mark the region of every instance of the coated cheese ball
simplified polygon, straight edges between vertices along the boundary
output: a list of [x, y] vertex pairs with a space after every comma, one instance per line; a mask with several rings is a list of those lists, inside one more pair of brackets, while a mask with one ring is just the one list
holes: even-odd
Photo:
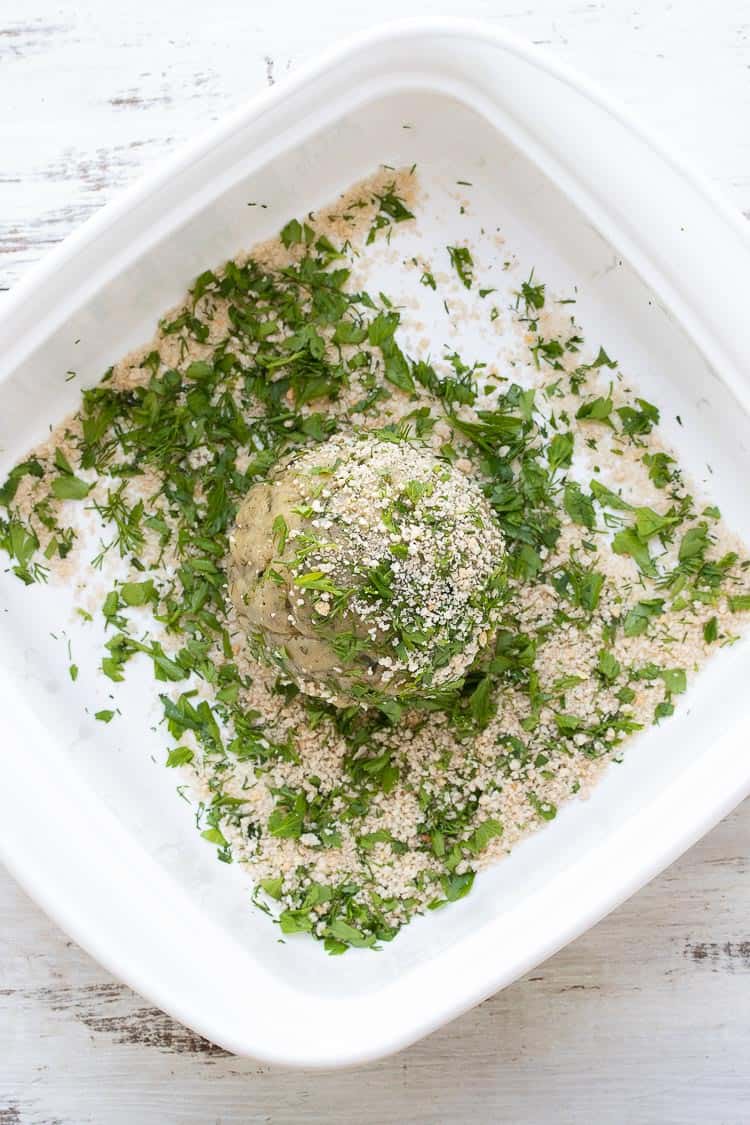
[[364, 434], [331, 439], [289, 460], [271, 479], [253, 486], [241, 504], [230, 540], [229, 584], [232, 603], [255, 656], [275, 665], [304, 692], [340, 706], [377, 705], [395, 697], [431, 696], [458, 682], [487, 645], [505, 591], [503, 537], [480, 487], [418, 442]]

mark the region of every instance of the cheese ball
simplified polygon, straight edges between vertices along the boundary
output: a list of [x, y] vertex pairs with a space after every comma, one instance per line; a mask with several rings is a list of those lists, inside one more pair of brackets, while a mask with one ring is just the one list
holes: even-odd
[[238, 621], [256, 658], [275, 665], [304, 692], [339, 706], [377, 706], [395, 698], [431, 697], [457, 684], [488, 644], [505, 590], [503, 536], [478, 485], [420, 443], [393, 435], [357, 434], [329, 439], [286, 462], [273, 477], [252, 487], [240, 507], [230, 539], [229, 588]]

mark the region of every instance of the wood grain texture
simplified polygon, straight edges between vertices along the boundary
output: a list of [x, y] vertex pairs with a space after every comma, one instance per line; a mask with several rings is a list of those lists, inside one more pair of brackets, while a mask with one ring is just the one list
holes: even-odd
[[[0, 873], [0, 1125], [113, 1125], [222, 1122], [433, 1123], [494, 1122], [617, 1125], [748, 1122], [750, 1037], [750, 801], [651, 885], [544, 966], [441, 1031], [390, 1060], [338, 1074], [291, 1073], [233, 1058], [176, 1023], [111, 978], [50, 923], [6, 875]], [[376, 10], [335, 0], [263, 6], [216, 0], [207, 6], [190, 0], [84, 2], [5, 0], [0, 9], [0, 291], [8, 289], [31, 264], [155, 160], [340, 35], [392, 16], [456, 14], [453, 0], [382, 0]], [[580, 0], [465, 0], [461, 14], [490, 18], [583, 70], [641, 113], [683, 153], [712, 175], [738, 207], [750, 214], [750, 14], [745, 0], [624, 3]]]
[[178, 1025], [109, 977], [58, 931], [7, 877], [0, 884], [0, 1125], [105, 1123], [117, 1125], [177, 1123], [318, 1122], [334, 1125], [398, 1123], [489, 1122], [619, 1125], [684, 1125], [691, 1122], [743, 1125], [747, 1121], [750, 972], [747, 883], [750, 848], [750, 801], [659, 878], [593, 929], [525, 978], [420, 1043], [390, 1059], [351, 1071], [327, 1074], [288, 1072], [229, 1056]]
[[[119, 0], [60, 3], [55, 0], [4, 0], [0, 13], [2, 158], [0, 162], [0, 288], [7, 288], [45, 248], [57, 242], [159, 156], [343, 34], [365, 28], [375, 22], [409, 15], [456, 15], [454, 0], [381, 0], [376, 9], [335, 0], [323, 0], [313, 8], [295, 0], [279, 5], [241, 5], [232, 0], [211, 0], [209, 17], [199, 0]], [[699, 166], [709, 171], [743, 210], [750, 211], [750, 131], [737, 125], [750, 119], [750, 12], [744, 0], [715, 0], [708, 9], [698, 0], [648, 0], [643, 6], [621, 0], [539, 0], [526, 4], [512, 0], [464, 0], [462, 15], [486, 18], [547, 48], [557, 57], [576, 66], [627, 102]]]

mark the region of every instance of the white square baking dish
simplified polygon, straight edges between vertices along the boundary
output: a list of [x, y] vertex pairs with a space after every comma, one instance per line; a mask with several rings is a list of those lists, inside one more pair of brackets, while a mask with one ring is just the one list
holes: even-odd
[[[129, 190], [43, 260], [6, 301], [0, 325], [0, 475], [77, 404], [80, 388], [95, 383], [118, 356], [149, 338], [158, 315], [176, 301], [199, 272], [276, 231], [290, 217], [319, 205], [380, 164], [418, 164], [436, 223], [457, 179], [472, 180], [476, 224], [501, 230], [509, 246], [555, 289], [578, 289], [578, 317], [661, 408], [666, 430], [698, 483], [707, 481], [730, 526], [750, 538], [746, 477], [750, 461], [750, 322], [746, 307], [750, 243], [738, 216], [588, 84], [510, 37], [476, 24], [424, 22], [398, 25], [360, 37], [261, 96]], [[580, 933], [669, 863], [750, 791], [750, 647], [743, 642], [721, 652], [700, 677], [675, 718], [636, 740], [587, 802], [571, 803], [554, 822], [477, 880], [473, 894], [450, 908], [415, 922], [378, 954], [358, 950], [334, 959], [304, 937], [280, 945], [277, 930], [250, 905], [246, 878], [236, 869], [216, 865], [165, 770], [148, 677], [131, 676], [119, 694], [124, 720], [103, 729], [89, 715], [112, 688], [95, 675], [101, 637], [73, 625], [75, 594], [60, 589], [24, 589], [11, 574], [0, 574], [0, 712], [2, 716], [3, 790], [0, 854], [14, 875], [53, 918], [112, 972], [184, 1023], [233, 1052], [291, 1065], [336, 1066], [371, 1060], [415, 1040], [511, 981]], [[75, 684], [68, 679], [68, 640], [82, 673]]]

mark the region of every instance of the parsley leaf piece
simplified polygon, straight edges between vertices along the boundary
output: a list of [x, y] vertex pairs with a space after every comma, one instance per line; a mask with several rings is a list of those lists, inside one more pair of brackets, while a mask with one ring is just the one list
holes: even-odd
[[653, 454], [645, 453], [642, 459], [648, 470], [649, 478], [656, 487], [662, 489], [673, 479], [673, 473], [668, 466], [675, 463], [675, 459], [662, 452], [658, 452]]
[[634, 508], [636, 520], [635, 527], [638, 537], [645, 542], [655, 535], [668, 530], [673, 526], [675, 521], [674, 517], [660, 515], [648, 506]]
[[194, 751], [188, 747], [184, 746], [179, 746], [170, 750], [166, 761], [166, 766], [172, 768], [178, 767], [192, 762], [194, 758]]
[[594, 361], [588, 365], [591, 368], [599, 368], [603, 366], [613, 369], [617, 367], [617, 361], [610, 359], [603, 347], [600, 346], [598, 353]]
[[414, 214], [407, 208], [404, 202], [395, 192], [395, 184], [391, 184], [386, 190], [383, 195], [376, 196], [380, 206], [380, 211], [389, 216], [394, 222], [398, 223], [409, 220], [414, 218]]
[[268, 830], [272, 836], [280, 838], [298, 838], [302, 835], [304, 822], [304, 813], [296, 807], [281, 806], [274, 809], [268, 820]]
[[[376, 194], [372, 199], [378, 203], [378, 211], [366, 239], [367, 246], [373, 243], [379, 231], [390, 227], [392, 223], [400, 223], [414, 218], [413, 212], [409, 211], [404, 202], [395, 192], [395, 184], [391, 184], [382, 195]], [[391, 230], [387, 231], [387, 238], [390, 238]]]
[[289, 529], [286, 521], [283, 515], [279, 514], [274, 519], [272, 526], [272, 533], [276, 543], [276, 547], [279, 557], [283, 555], [285, 548]]
[[126, 582], [120, 587], [119, 594], [122, 601], [126, 606], [133, 607], [141, 607], [156, 599], [156, 593], [153, 580], [149, 579], [142, 582]]
[[473, 855], [477, 855], [485, 849], [492, 839], [502, 836], [503, 832], [503, 827], [500, 821], [490, 817], [480, 823], [475, 829], [466, 842], [467, 846]]
[[283, 877], [268, 877], [260, 880], [260, 885], [265, 893], [275, 900], [280, 900], [282, 896], [283, 882]]
[[577, 483], [569, 481], [565, 486], [563, 503], [565, 511], [575, 523], [586, 527], [590, 530], [594, 529], [596, 522], [594, 507], [590, 497], [585, 494]]
[[228, 843], [218, 827], [211, 827], [201, 832], [201, 837], [210, 843], [215, 844], [221, 847], [227, 847]]
[[552, 803], [540, 801], [538, 797], [531, 792], [528, 796], [530, 802], [541, 819], [548, 821], [555, 819], [557, 812], [557, 807]]
[[366, 935], [359, 930], [342, 919], [338, 918], [331, 922], [327, 928], [328, 934], [335, 939], [348, 945], [360, 948], [370, 948], [376, 943], [376, 938], [374, 934]]
[[534, 284], [534, 271], [532, 270], [527, 280], [522, 283], [520, 291], [516, 295], [516, 308], [520, 307], [518, 302], [523, 301], [525, 316], [533, 321], [535, 320], [534, 314], [544, 309], [545, 301], [545, 287], [544, 283]]
[[0, 490], [0, 505], [8, 508], [15, 497], [21, 481], [27, 474], [40, 480], [44, 475], [44, 471], [39, 461], [34, 458], [30, 458], [14, 467], [9, 473], [4, 484]]
[[664, 599], [655, 598], [640, 601], [628, 611], [623, 623], [623, 629], [626, 636], [637, 636], [646, 632], [652, 619], [662, 614], [664, 607]]
[[552, 581], [558, 593], [568, 598], [577, 606], [592, 614], [596, 610], [604, 584], [604, 575], [592, 569], [588, 569], [580, 563], [572, 560], [553, 577]]
[[596, 670], [606, 681], [612, 682], [617, 678], [621, 670], [621, 666], [618, 660], [607, 649], [601, 649], [598, 655]]
[[687, 531], [681, 541], [678, 554], [680, 564], [692, 569], [702, 560], [708, 547], [709, 542], [707, 524], [701, 523]]
[[633, 510], [632, 506], [616, 493], [607, 488], [594, 478], [590, 482], [590, 488], [592, 495], [602, 507], [608, 507], [616, 510], [629, 511]]
[[447, 902], [455, 902], [466, 896], [472, 888], [475, 877], [475, 872], [469, 871], [462, 874], [446, 875], [441, 878], [441, 883], [445, 897]]
[[654, 425], [658, 424], [660, 416], [658, 408], [642, 398], [636, 398], [639, 409], [628, 406], [624, 406], [617, 409], [617, 413], [621, 419], [624, 433], [630, 436], [637, 436], [646, 435], [650, 433]]
[[481, 729], [487, 726], [495, 711], [495, 707], [492, 697], [492, 682], [490, 676], [485, 676], [479, 682], [476, 688], [469, 698], [469, 709], [476, 724]]
[[63, 500], [81, 500], [87, 497], [93, 485], [86, 482], [71, 474], [66, 474], [56, 478], [52, 482], [51, 487], [51, 491], [55, 498]]
[[581, 405], [576, 413], [576, 418], [580, 420], [600, 422], [611, 426], [611, 422], [610, 418], [613, 406], [613, 400], [608, 396], [585, 401]]
[[647, 545], [639, 536], [635, 528], [626, 528], [619, 531], [612, 540], [612, 549], [617, 554], [632, 557], [641, 571], [650, 577], [654, 577], [657, 571]]
[[548, 455], [548, 459], [551, 471], [553, 472], [562, 467], [569, 467], [571, 463], [574, 445], [573, 433], [568, 432], [555, 435], [550, 444]]
[[470, 290], [473, 280], [473, 271], [474, 263], [470, 251], [465, 247], [447, 246], [451, 264], [455, 270], [464, 286]]
[[304, 234], [302, 226], [297, 219], [291, 219], [282, 229], [279, 236], [282, 243], [286, 249], [290, 249], [292, 246], [301, 244], [304, 239]]
[[687, 683], [686, 670], [679, 668], [662, 669], [660, 673], [660, 677], [663, 681], [667, 691], [671, 694], [683, 694], [687, 689]]

